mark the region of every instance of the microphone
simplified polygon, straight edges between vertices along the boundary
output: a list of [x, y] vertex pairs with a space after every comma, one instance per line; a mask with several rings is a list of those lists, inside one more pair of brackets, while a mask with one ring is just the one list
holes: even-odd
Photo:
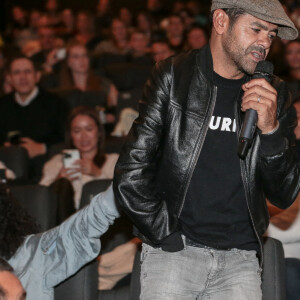
[[[258, 118], [256, 110], [252, 109], [248, 109], [245, 114], [243, 124], [239, 135], [238, 148], [238, 154], [240, 158], [244, 159], [246, 156], [251, 145], [255, 130]], [[271, 82], [273, 73], [274, 67], [272, 63], [268, 61], [259, 61], [256, 67], [251, 79], [255, 79], [262, 78], [266, 79], [269, 82]]]

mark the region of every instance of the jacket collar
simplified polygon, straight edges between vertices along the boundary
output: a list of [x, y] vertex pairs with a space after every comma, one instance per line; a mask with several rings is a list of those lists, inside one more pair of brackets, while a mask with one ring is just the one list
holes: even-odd
[[197, 58], [198, 68], [199, 66], [202, 72], [209, 81], [213, 84], [213, 61], [211, 52], [209, 44], [207, 44], [201, 49], [199, 54]]

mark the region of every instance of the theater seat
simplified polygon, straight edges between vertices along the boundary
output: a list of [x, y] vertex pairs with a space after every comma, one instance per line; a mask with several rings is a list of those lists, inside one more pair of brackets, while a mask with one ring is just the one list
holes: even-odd
[[56, 196], [50, 188], [45, 186], [35, 185], [19, 185], [17, 186], [11, 186], [10, 188], [11, 192], [14, 197], [28, 213], [31, 216], [36, 219], [37, 223], [40, 225], [41, 231], [45, 231], [56, 226], [57, 224], [57, 201]]
[[284, 252], [282, 244], [280, 241], [273, 238], [268, 237], [264, 239], [264, 260], [262, 278], [262, 284], [263, 300], [286, 300], [285, 272], [285, 267]]
[[96, 259], [82, 268], [75, 274], [54, 288], [54, 300], [93, 300], [98, 299], [98, 264]]
[[80, 203], [80, 209], [89, 204], [92, 198], [97, 194], [104, 191], [108, 188], [112, 181], [111, 179], [102, 179], [100, 180], [94, 180], [89, 182], [84, 185], [82, 189], [82, 193]]
[[[95, 259], [93, 262], [87, 265], [80, 270], [73, 276], [66, 280], [55, 288], [55, 300], [115, 300], [132, 300], [129, 296], [129, 289], [130, 291], [129, 283], [118, 282], [116, 286], [111, 290], [104, 290], [98, 291], [98, 273], [97, 262]], [[126, 217], [122, 216], [120, 218], [116, 219], [113, 225], [109, 227], [108, 231], [101, 237], [101, 254], [105, 253], [110, 251], [119, 245], [126, 242], [132, 238], [132, 224]], [[80, 208], [86, 206], [96, 194], [106, 190], [111, 183], [112, 180], [95, 180], [85, 184], [83, 187]]]
[[18, 146], [12, 146], [10, 147], [0, 147], [0, 161], [4, 162], [5, 165], [14, 172], [16, 176], [16, 180], [19, 182], [27, 182], [29, 177], [29, 159], [27, 151], [23, 148]]

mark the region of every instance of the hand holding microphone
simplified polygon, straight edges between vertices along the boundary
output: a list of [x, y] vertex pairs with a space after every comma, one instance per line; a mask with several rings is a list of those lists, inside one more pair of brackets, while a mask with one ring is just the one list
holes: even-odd
[[277, 110], [277, 92], [270, 83], [272, 78], [273, 70], [273, 66], [270, 62], [264, 61], [260, 61], [257, 65], [251, 80], [242, 86], [244, 93], [242, 101], [242, 111], [246, 112], [242, 128], [239, 137], [238, 153], [241, 158], [245, 158], [252, 141], [256, 126], [260, 129], [263, 134], [271, 132], [276, 128], [278, 123], [276, 114]]

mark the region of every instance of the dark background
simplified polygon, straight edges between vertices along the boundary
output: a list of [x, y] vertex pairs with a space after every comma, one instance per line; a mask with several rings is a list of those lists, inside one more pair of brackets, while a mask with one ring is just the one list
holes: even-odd
[[[10, 11], [11, 7], [15, 5], [19, 5], [23, 7], [28, 10], [35, 8], [42, 10], [44, 7], [46, 1], [44, 0], [0, 0], [0, 30], [4, 30], [7, 23], [10, 19]], [[94, 10], [99, 0], [61, 0], [59, 1], [61, 8], [71, 7], [74, 11], [82, 9], [89, 9]], [[144, 8], [147, 0], [112, 0], [112, 5], [113, 9], [117, 9], [123, 6], [129, 7], [133, 12], [135, 12]], [[161, 0], [166, 8], [170, 8], [174, 0]], [[207, 2], [204, 0], [198, 0], [201, 2]]]

